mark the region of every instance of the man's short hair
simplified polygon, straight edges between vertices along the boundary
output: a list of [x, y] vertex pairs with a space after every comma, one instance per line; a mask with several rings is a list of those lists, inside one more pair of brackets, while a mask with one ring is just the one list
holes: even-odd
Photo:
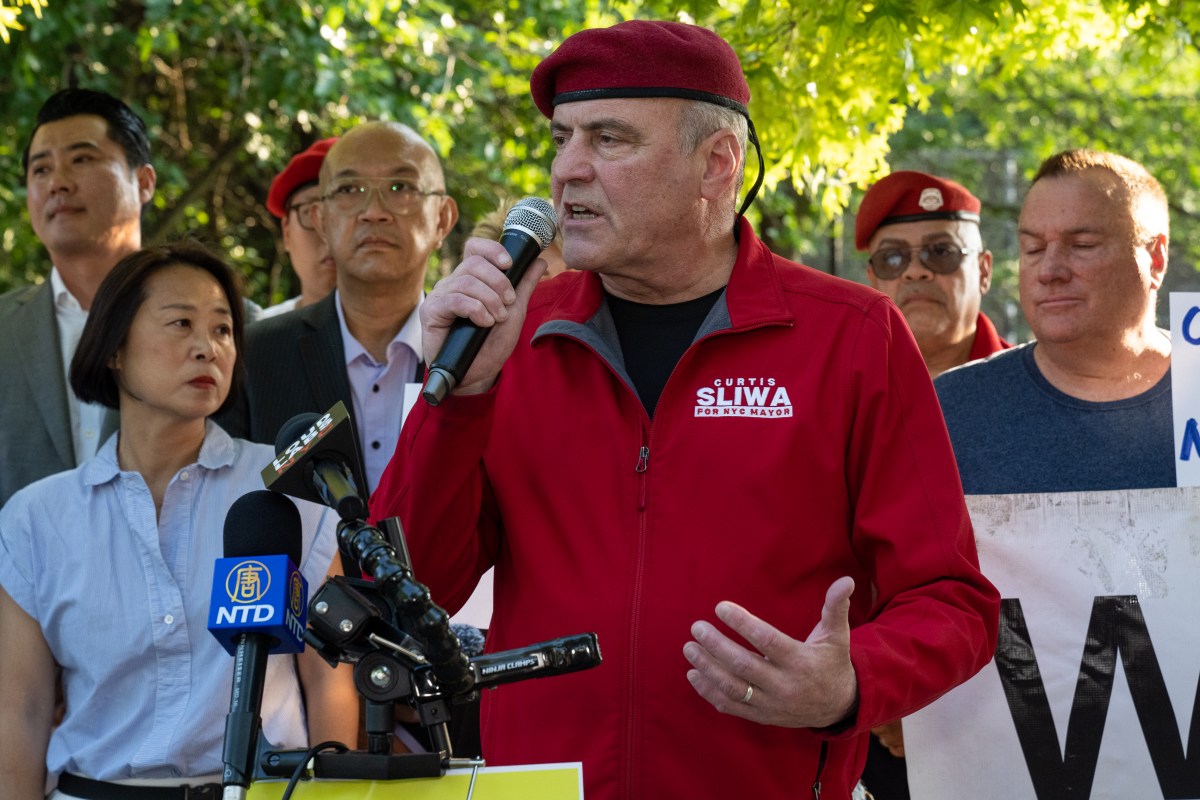
[[1045, 178], [1049, 178], [1081, 175], [1089, 170], [1098, 169], [1107, 171], [1115, 177], [1125, 190], [1129, 209], [1140, 241], [1161, 234], [1169, 238], [1169, 212], [1167, 196], [1160, 182], [1141, 164], [1126, 157], [1108, 152], [1085, 149], [1076, 149], [1060, 152], [1042, 162], [1030, 186]]
[[241, 358], [245, 314], [237, 275], [227, 263], [207, 248], [195, 241], [183, 240], [177, 242], [138, 250], [120, 260], [104, 280], [97, 291], [70, 367], [70, 386], [81, 401], [101, 404], [114, 409], [119, 407], [119, 388], [110, 365], [112, 359], [126, 341], [136, 315], [146, 298], [145, 284], [152, 275], [165, 268], [176, 265], [198, 268], [211, 275], [222, 288], [229, 302], [236, 355], [232, 369], [230, 391], [220, 410], [227, 408], [238, 394], [243, 375]]
[[707, 136], [723, 128], [729, 128], [734, 132], [739, 144], [742, 156], [735, 189], [740, 192], [744, 178], [748, 136], [748, 122], [744, 115], [734, 110], [701, 100], [688, 100], [680, 116], [679, 125], [680, 144], [684, 154], [691, 154]]
[[22, 157], [22, 171], [27, 174], [30, 149], [34, 135], [42, 125], [70, 117], [82, 115], [92, 115], [100, 117], [106, 121], [108, 137], [123, 148], [129, 168], [134, 169], [150, 163], [150, 145], [148, 133], [144, 121], [121, 100], [107, 93], [88, 89], [68, 88], [59, 91], [46, 100], [38, 111], [34, 127], [25, 146]]

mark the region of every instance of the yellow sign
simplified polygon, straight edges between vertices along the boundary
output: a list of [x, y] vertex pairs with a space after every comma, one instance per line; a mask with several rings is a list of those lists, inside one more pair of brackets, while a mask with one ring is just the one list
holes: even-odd
[[[465, 800], [471, 778], [471, 769], [454, 769], [439, 778], [422, 778], [393, 781], [373, 781], [319, 780], [299, 782], [292, 796], [300, 800]], [[479, 770], [472, 800], [583, 800], [582, 765], [578, 763], [484, 768]], [[252, 783], [247, 800], [279, 800], [286, 786], [286, 781]]]

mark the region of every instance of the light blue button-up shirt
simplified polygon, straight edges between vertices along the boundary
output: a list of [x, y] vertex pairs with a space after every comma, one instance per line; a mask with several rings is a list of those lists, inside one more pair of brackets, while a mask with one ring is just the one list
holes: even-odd
[[[206, 629], [215, 560], [223, 555], [223, 526], [227, 510], [240, 495], [262, 487], [259, 470], [275, 456], [272, 447], [233, 439], [211, 421], [197, 462], [179, 471], [168, 485], [158, 521], [149, 488], [139, 473], [119, 470], [114, 434], [93, 458], [75, 469], [42, 479], [14, 495], [0, 511], [0, 583], [17, 604], [37, 621], [57, 663], [62, 667], [67, 710], [63, 723], [52, 732], [46, 765], [51, 774], [68, 771], [98, 780], [192, 776], [220, 773], [225, 714], [229, 709], [233, 660]], [[294, 656], [269, 657], [262, 715], [266, 738], [279, 747], [306, 747], [306, 725]], [[314, 592], [323, 580], [336, 550], [335, 514], [311, 503], [298, 502], [304, 527], [301, 570]]]

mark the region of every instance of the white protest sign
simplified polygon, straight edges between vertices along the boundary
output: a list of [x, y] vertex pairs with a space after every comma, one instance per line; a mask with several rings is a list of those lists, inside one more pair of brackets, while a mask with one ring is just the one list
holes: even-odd
[[1171, 373], [1177, 486], [1200, 486], [1200, 292], [1171, 292], [1170, 297], [1171, 332], [1172, 344]]
[[903, 722], [911, 795], [922, 800], [1134, 800], [1200, 798], [1200, 713], [1196, 713], [1200, 649], [1200, 488], [968, 497], [983, 572], [999, 587], [1003, 600], [1000, 641], [995, 659], [978, 675]]

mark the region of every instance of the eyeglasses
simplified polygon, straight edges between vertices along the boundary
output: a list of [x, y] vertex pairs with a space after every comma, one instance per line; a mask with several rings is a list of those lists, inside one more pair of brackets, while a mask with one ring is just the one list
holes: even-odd
[[949, 243], [936, 243], [915, 247], [884, 247], [869, 256], [868, 261], [877, 277], [883, 280], [891, 280], [899, 277], [906, 271], [915, 252], [922, 266], [937, 274], [951, 274], [960, 268], [965, 256], [978, 251], [974, 249], [960, 247]]
[[296, 203], [287, 207], [287, 213], [295, 212], [298, 224], [304, 229], [310, 231], [315, 231], [316, 229], [312, 219], [311, 208], [320, 200], [311, 200], [309, 201]]
[[370, 178], [360, 177], [349, 177], [336, 180], [322, 198], [343, 214], [357, 213], [368, 207], [374, 194], [378, 193], [382, 205], [390, 214], [405, 215], [414, 213], [424, 198], [430, 196], [445, 196], [445, 191], [422, 191], [405, 178], [391, 177]]

